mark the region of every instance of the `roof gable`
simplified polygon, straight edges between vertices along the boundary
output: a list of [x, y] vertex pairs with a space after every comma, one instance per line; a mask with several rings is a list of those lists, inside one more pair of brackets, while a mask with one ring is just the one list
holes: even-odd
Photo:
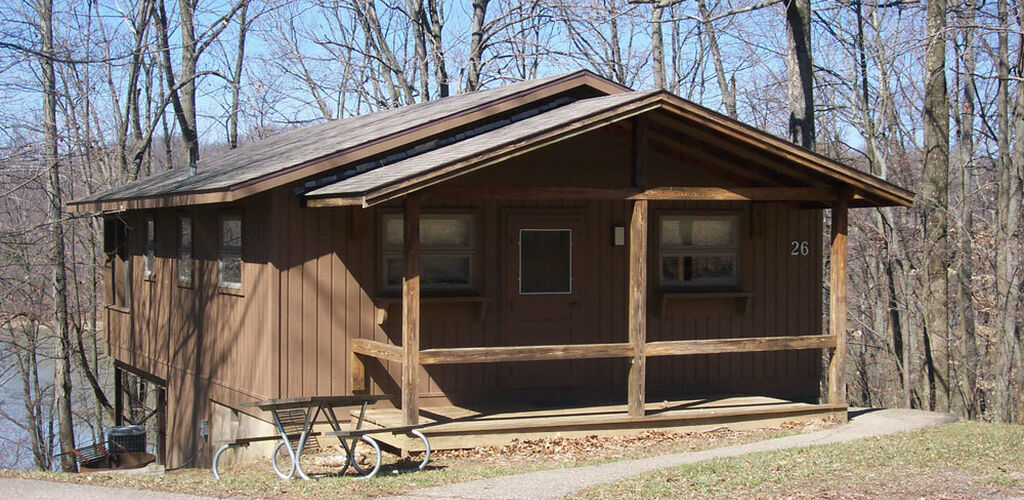
[[908, 205], [913, 204], [913, 193], [878, 178], [845, 165], [663, 91], [625, 93], [582, 100], [462, 141], [351, 176], [305, 193], [308, 206], [371, 206], [402, 196], [568, 138], [619, 122], [631, 117], [656, 110], [689, 127], [720, 134], [732, 145], [768, 163], [782, 166], [791, 172], [814, 181], [813, 188], [824, 186], [851, 188], [856, 194], [855, 206]]

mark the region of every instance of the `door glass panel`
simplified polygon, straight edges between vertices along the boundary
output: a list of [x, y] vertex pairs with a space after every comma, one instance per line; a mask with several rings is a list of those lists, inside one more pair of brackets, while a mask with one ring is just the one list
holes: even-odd
[[520, 294], [571, 294], [571, 245], [571, 230], [567, 229], [548, 230], [544, 229], [521, 229], [520, 234]]

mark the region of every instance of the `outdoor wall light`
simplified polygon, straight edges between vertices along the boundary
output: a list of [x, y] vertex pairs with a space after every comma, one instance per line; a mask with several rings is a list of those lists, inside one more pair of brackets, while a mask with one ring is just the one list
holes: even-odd
[[613, 246], [624, 246], [625, 242], [625, 227], [622, 225], [614, 225], [613, 228]]

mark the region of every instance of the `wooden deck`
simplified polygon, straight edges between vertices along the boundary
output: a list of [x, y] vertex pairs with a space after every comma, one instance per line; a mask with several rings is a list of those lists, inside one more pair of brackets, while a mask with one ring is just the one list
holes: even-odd
[[[426, 426], [421, 430], [429, 437], [432, 449], [455, 449], [507, 444], [514, 439], [533, 439], [541, 437], [575, 437], [588, 435], [615, 436], [651, 429], [694, 431], [725, 425], [735, 429], [747, 429], [777, 425], [781, 422], [833, 418], [845, 421], [847, 408], [839, 405], [801, 403], [767, 397], [752, 396], [670, 401], [647, 403], [645, 416], [629, 417], [626, 404], [564, 408], [506, 409], [470, 408], [451, 406], [421, 408], [419, 412], [420, 423]], [[364, 423], [365, 427], [398, 427], [404, 422], [401, 409], [372, 409], [367, 411]], [[422, 451], [422, 444], [419, 440], [379, 433], [374, 438], [395, 448], [411, 451]]]

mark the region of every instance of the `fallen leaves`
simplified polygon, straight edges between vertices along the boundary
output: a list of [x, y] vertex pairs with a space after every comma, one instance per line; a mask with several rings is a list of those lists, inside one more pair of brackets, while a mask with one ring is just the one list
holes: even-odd
[[459, 450], [441, 450], [434, 452], [433, 458], [449, 461], [467, 460], [491, 462], [535, 461], [580, 462], [638, 457], [673, 452], [698, 450], [766, 439], [782, 431], [810, 431], [823, 424], [791, 421], [786, 421], [776, 428], [741, 431], [722, 426], [700, 431], [680, 432], [661, 430], [648, 430], [617, 437], [603, 437], [595, 435], [576, 437], [557, 436], [548, 438], [526, 439], [513, 439], [508, 445], [490, 446]]

